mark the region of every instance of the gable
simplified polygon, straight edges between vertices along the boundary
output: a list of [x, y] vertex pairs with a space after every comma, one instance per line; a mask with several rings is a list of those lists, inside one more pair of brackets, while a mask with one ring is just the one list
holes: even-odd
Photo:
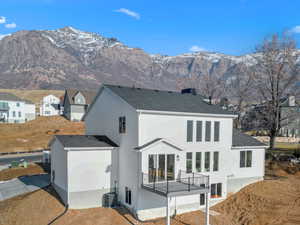
[[73, 97], [74, 99], [74, 104], [86, 104], [86, 100], [82, 93], [80, 91]]
[[183, 151], [183, 148], [180, 147], [176, 144], [172, 142], [165, 139], [159, 138], [157, 138], [141, 146], [135, 148], [135, 150], [142, 151], [147, 151], [155, 153], [164, 153], [178, 151]]

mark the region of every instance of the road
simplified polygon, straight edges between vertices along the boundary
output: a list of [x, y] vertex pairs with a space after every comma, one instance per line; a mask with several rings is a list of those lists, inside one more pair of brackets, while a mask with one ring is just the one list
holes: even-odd
[[1, 156], [0, 159], [0, 166], [9, 164], [13, 161], [21, 161], [19, 160], [23, 159], [28, 162], [41, 162], [42, 160], [42, 153], [38, 153], [38, 154], [25, 155], [19, 156], [15, 155], [5, 156]]

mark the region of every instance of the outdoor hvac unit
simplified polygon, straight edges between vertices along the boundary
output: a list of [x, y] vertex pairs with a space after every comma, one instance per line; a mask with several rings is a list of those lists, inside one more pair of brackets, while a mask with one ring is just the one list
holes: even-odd
[[117, 205], [117, 194], [113, 192], [105, 194], [103, 196], [103, 207], [116, 207]]

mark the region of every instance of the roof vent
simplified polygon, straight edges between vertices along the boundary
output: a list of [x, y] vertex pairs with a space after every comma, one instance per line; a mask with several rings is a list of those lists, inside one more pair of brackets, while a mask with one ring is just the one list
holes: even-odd
[[197, 91], [196, 88], [185, 88], [187, 89], [182, 89], [181, 92], [183, 94], [190, 94], [197, 95]]

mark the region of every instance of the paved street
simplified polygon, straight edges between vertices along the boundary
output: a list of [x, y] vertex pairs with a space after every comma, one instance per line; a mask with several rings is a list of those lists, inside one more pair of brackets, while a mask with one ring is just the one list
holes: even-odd
[[25, 176], [10, 180], [11, 181], [0, 181], [0, 201], [19, 195], [37, 190], [46, 186], [50, 184], [50, 175], [48, 174], [41, 174], [43, 175], [39, 175]]
[[12, 155], [2, 156], [0, 158], [0, 166], [6, 165], [11, 163], [13, 161], [21, 161], [19, 160], [23, 159], [28, 162], [41, 162], [42, 160], [42, 153], [39, 153], [35, 154], [30, 154], [20, 156], [16, 155]]

